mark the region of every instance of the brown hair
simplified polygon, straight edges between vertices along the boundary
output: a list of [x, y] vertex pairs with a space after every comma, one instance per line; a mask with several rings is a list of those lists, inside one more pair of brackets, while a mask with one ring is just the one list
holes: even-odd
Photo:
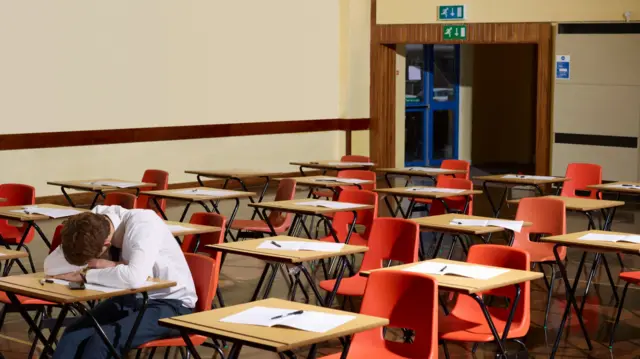
[[87, 264], [89, 260], [96, 258], [102, 253], [103, 246], [111, 231], [109, 219], [105, 216], [89, 212], [85, 212], [74, 216], [65, 221], [61, 234], [61, 244], [63, 253], [66, 260], [71, 264], [80, 266]]

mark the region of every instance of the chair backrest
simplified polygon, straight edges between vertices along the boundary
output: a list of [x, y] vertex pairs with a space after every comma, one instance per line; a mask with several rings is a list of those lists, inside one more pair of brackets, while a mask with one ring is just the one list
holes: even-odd
[[[442, 169], [459, 170], [465, 170], [466, 173], [455, 174], [454, 177], [457, 178], [469, 179], [470, 175], [470, 163], [464, 160], [450, 159], [446, 159], [442, 161], [441, 166]], [[438, 181], [439, 181], [442, 176], [439, 176]]]
[[371, 162], [370, 158], [368, 156], [354, 155], [345, 155], [341, 157], [341, 162], [362, 162], [366, 163]]
[[[436, 187], [456, 189], [473, 190], [473, 183], [471, 180], [460, 178], [454, 178], [450, 176], [442, 176], [438, 181]], [[464, 196], [458, 196], [445, 199], [445, 201], [450, 210], [454, 209], [460, 211], [464, 210], [466, 200]], [[434, 215], [445, 214], [446, 210], [439, 200], [433, 200], [429, 215]], [[469, 215], [473, 215], [473, 194], [469, 198], [469, 202], [467, 209], [464, 213]]]
[[[295, 199], [296, 187], [296, 180], [291, 178], [285, 178], [280, 180], [274, 200], [277, 201], [282, 201], [291, 200]], [[292, 223], [293, 213], [285, 213], [276, 211], [272, 211], [269, 215], [269, 220], [272, 225], [276, 228], [284, 226], [287, 227]]]
[[199, 235], [199, 244], [196, 239], [196, 235], [187, 235], [183, 237], [181, 248], [184, 253], [192, 253], [196, 251], [196, 245], [198, 245], [197, 252], [205, 253], [212, 257], [216, 258], [220, 261], [220, 252], [206, 247], [206, 245], [221, 244], [224, 240], [224, 236], [226, 225], [226, 220], [224, 216], [215, 213], [199, 212], [192, 215], [189, 223], [193, 224], [218, 227], [222, 229], [220, 231], [211, 233], [204, 233]]
[[[372, 181], [372, 183], [368, 184], [362, 184], [361, 186], [363, 190], [367, 190], [372, 191], [376, 188], [376, 173], [372, 171], [366, 170], [343, 170], [337, 173], [337, 177], [341, 178], [358, 179]], [[348, 188], [357, 189], [361, 189], [356, 186], [342, 186], [341, 190]]]
[[216, 292], [219, 278], [220, 260], [197, 254], [189, 253], [185, 253], [185, 258], [190, 269], [194, 283], [196, 292], [198, 299], [194, 311], [197, 312], [206, 311], [211, 309], [214, 296]]
[[56, 227], [51, 243], [51, 246], [48, 253], [52, 253], [61, 243], [62, 239], [62, 235], [61, 234], [64, 226], [65, 225], [61, 224]]
[[365, 253], [360, 270], [365, 271], [382, 268], [384, 261], [389, 260], [398, 261], [404, 263], [412, 263], [418, 260], [419, 237], [420, 233], [419, 226], [416, 222], [404, 219], [396, 218], [381, 218], [374, 219], [371, 228], [368, 241], [369, 250]]
[[[0, 206], [14, 206], [31, 205], [35, 204], [35, 188], [30, 185], [9, 183], [9, 184], [0, 184], [0, 198], [5, 198], [6, 202], [1, 202]], [[10, 225], [7, 220], [0, 220], [0, 235], [2, 235], [5, 230], [9, 230], [15, 234], [15, 227]], [[34, 237], [34, 230], [32, 226], [23, 243], [27, 244], [31, 242]], [[28, 225], [26, 224], [20, 227], [20, 236], [21, 238]], [[19, 241], [20, 237], [15, 239]]]
[[[526, 251], [531, 250], [539, 251], [543, 250], [547, 252], [549, 257], [553, 257], [552, 245], [545, 243], [533, 242], [529, 239], [531, 234], [537, 234], [554, 236], [566, 234], [566, 207], [564, 202], [557, 199], [541, 197], [528, 197], [520, 200], [515, 219], [532, 223], [530, 227], [523, 227], [520, 233], [515, 233], [513, 247], [522, 249]], [[559, 247], [559, 253], [562, 259], [567, 247]]]
[[[378, 271], [371, 273], [367, 283], [360, 311], [361, 314], [385, 318], [389, 320], [389, 327], [411, 329], [416, 334], [412, 343], [385, 341], [382, 327], [355, 334], [351, 347], [366, 346], [380, 348], [404, 358], [421, 358], [426, 359], [437, 358], [438, 350], [438, 302], [437, 298], [438, 286], [435, 279], [424, 274], [401, 271]], [[386, 358], [385, 353], [381, 352], [373, 357]]]
[[[482, 244], [472, 246], [469, 250], [466, 262], [497, 267], [530, 271], [530, 258], [529, 253], [523, 250], [502, 245]], [[514, 315], [513, 326], [525, 326], [528, 328], [530, 324], [530, 281], [521, 284], [521, 293], [519, 302]], [[475, 316], [471, 312], [477, 313], [478, 305], [471, 297], [464, 295], [460, 295], [452, 311], [456, 311], [456, 316], [464, 318]], [[494, 289], [481, 294], [509, 298], [512, 304], [515, 297], [515, 286], [509, 285], [510, 286]]]
[[120, 192], [111, 192], [107, 193], [104, 201], [104, 205], [111, 206], [115, 205], [120, 206], [126, 209], [132, 209], [136, 208], [136, 203], [137, 199], [136, 196], [130, 193]]
[[[164, 190], [168, 189], [168, 185], [169, 181], [168, 176], [168, 172], [161, 170], [149, 169], [144, 172], [142, 182], [149, 183], [155, 183], [156, 185], [152, 187], [144, 188], [140, 189], [144, 191], [157, 190]], [[137, 200], [136, 208], [156, 210], [155, 206], [148, 196], [144, 195], [140, 195]], [[158, 202], [163, 211], [166, 209], [166, 199], [158, 199]]]
[[[365, 227], [363, 238], [368, 238], [372, 225], [374, 219], [378, 217], [378, 195], [374, 192], [363, 190], [346, 189], [339, 193], [339, 202], [363, 204], [375, 206], [373, 209], [355, 211], [357, 212], [357, 223]], [[343, 241], [353, 220], [353, 216], [352, 212], [339, 212], [334, 215], [333, 220], [333, 225], [340, 240]]]
[[573, 197], [577, 197], [576, 192], [577, 190], [584, 191], [589, 191], [589, 198], [597, 199], [598, 190], [586, 188], [590, 185], [597, 185], [602, 183], [602, 167], [596, 164], [580, 163], [569, 163], [565, 176], [571, 180], [564, 182], [562, 187], [561, 196]]

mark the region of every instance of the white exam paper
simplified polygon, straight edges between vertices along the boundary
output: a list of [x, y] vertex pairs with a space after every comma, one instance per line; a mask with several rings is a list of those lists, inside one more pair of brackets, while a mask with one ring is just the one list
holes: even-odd
[[319, 182], [334, 182], [339, 183], [356, 184], [360, 184], [364, 183], [369, 182], [369, 181], [361, 179], [341, 178], [333, 177], [322, 177], [318, 178], [315, 178], [314, 181]]
[[[220, 322], [239, 324], [253, 325], [269, 327], [278, 326], [284, 326], [311, 332], [324, 333], [336, 328], [354, 319], [354, 315], [341, 315], [312, 311], [305, 311], [301, 314], [285, 316], [284, 315], [297, 311], [294, 309], [288, 309], [270, 308], [257, 306], [221, 319]], [[281, 315], [285, 317], [277, 319], [270, 319]]]
[[428, 262], [423, 262], [405, 269], [403, 271], [415, 272], [434, 275], [453, 275], [482, 280], [487, 280], [507, 272], [510, 270], [505, 268], [489, 267], [477, 265], [464, 265], [444, 263]]
[[345, 209], [356, 208], [362, 206], [359, 204], [339, 202], [337, 201], [315, 200], [317, 201], [299, 202], [294, 204], [300, 206], [322, 207], [324, 208], [339, 209]]
[[610, 185], [606, 185], [606, 187], [613, 188], [618, 188], [635, 189], [640, 189], [640, 187], [639, 185], [623, 184], [608, 184]]
[[140, 184], [136, 183], [129, 182], [111, 181], [95, 181], [93, 182], [88, 182], [84, 184], [87, 184], [97, 186], [106, 186], [120, 188], [127, 188], [136, 187]]
[[[89, 283], [85, 284], [85, 289], [108, 293], [113, 292], [121, 291], [123, 289], [113, 288], [99, 285], [91, 284], [87, 284]], [[55, 284], [59, 284], [61, 285], [68, 286], [70, 282], [65, 280], [55, 279], [51, 279]]]
[[192, 228], [191, 228], [179, 225], [167, 224], [167, 228], [169, 229], [171, 233], [187, 231], [191, 231], [194, 229]]
[[505, 228], [510, 230], [514, 232], [520, 233], [523, 226], [523, 221], [501, 220], [495, 219], [497, 220], [489, 220], [488, 223], [489, 226], [493, 226]]
[[46, 208], [34, 206], [26, 206], [21, 210], [12, 210], [11, 212], [23, 213], [28, 214], [37, 214], [47, 216], [54, 219], [72, 216], [82, 212], [74, 209], [68, 209]]
[[446, 172], [450, 171], [451, 170], [441, 168], [421, 167], [409, 167], [408, 170], [414, 171], [431, 172], [435, 173]]
[[454, 218], [450, 223], [450, 225], [469, 226], [486, 227], [488, 224], [488, 220], [470, 219], [460, 219]]
[[332, 165], [352, 166], [372, 166], [375, 164], [371, 162], [330, 162], [327, 164]]
[[546, 176], [526, 175], [505, 175], [501, 178], [508, 179], [519, 179], [540, 180], [552, 180], [556, 178], [552, 176]]
[[583, 240], [587, 240], [609, 242], [627, 242], [631, 243], [640, 244], [640, 235], [623, 235], [607, 234], [593, 233], [589, 233], [577, 238]]
[[[345, 245], [342, 243], [331, 243], [316, 241], [312, 242], [294, 241], [279, 241], [265, 240], [256, 248], [261, 249], [282, 250], [301, 251], [307, 251], [330, 252], [340, 252]], [[281, 247], [276, 246], [274, 242]]]
[[232, 193], [232, 191], [224, 190], [219, 190], [211, 189], [213, 190], [195, 189], [189, 189], [187, 190], [177, 190], [173, 191], [173, 193], [182, 194], [192, 195], [203, 196], [227, 196]]
[[420, 192], [424, 192], [445, 193], [461, 193], [465, 191], [464, 189], [438, 188], [440, 187], [410, 187], [406, 189], [408, 190], [406, 191]]

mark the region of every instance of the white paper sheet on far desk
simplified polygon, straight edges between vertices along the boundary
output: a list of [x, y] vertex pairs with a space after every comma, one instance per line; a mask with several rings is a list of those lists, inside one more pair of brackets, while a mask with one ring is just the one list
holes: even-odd
[[54, 219], [72, 216], [82, 212], [74, 209], [45, 208], [34, 206], [27, 206], [21, 210], [11, 210], [11, 212], [30, 214], [37, 214], [46, 216]]
[[606, 185], [606, 187], [611, 188], [615, 188], [632, 189], [640, 189], [640, 185], [624, 184], [608, 184], [610, 185]]
[[437, 187], [410, 187], [406, 189], [406, 191], [411, 192], [422, 192], [443, 193], [453, 193], [451, 194], [461, 193], [465, 191], [464, 189], [441, 188]]
[[589, 233], [577, 238], [581, 240], [593, 241], [614, 242], [624, 242], [640, 244], [640, 235], [623, 235], [607, 234], [593, 233]]
[[[284, 326], [311, 332], [324, 333], [340, 326], [354, 319], [354, 315], [341, 315], [312, 311], [305, 311], [301, 314], [284, 316], [297, 310], [291, 309], [270, 308], [257, 306], [221, 319], [220, 322], [239, 324], [254, 325], [267, 327], [280, 326]], [[277, 319], [270, 319], [281, 315], [285, 317]]]
[[463, 219], [454, 218], [450, 223], [450, 225], [469, 226], [475, 226], [480, 227], [493, 226], [505, 228], [513, 231], [519, 233], [521, 230], [524, 223], [523, 221], [499, 220], [500, 219], [492, 220]]
[[352, 166], [372, 166], [375, 164], [371, 162], [330, 162], [327, 164], [332, 165]]
[[413, 171], [431, 172], [434, 173], [448, 172], [452, 170], [440, 168], [420, 167], [409, 167], [408, 170]]
[[171, 233], [180, 232], [190, 231], [194, 231], [194, 229], [192, 228], [179, 225], [167, 224], [167, 228], [169, 229]]
[[346, 209], [357, 208], [361, 206], [360, 204], [348, 203], [341, 202], [335, 201], [318, 200], [314, 201], [300, 202], [294, 204], [300, 206], [305, 206], [318, 207], [336, 209]]
[[256, 248], [261, 249], [280, 250], [303, 251], [334, 252], [340, 252], [345, 245], [342, 243], [331, 243], [316, 241], [311, 242], [295, 241], [285, 241], [265, 240]]
[[86, 184], [96, 186], [106, 186], [120, 188], [128, 188], [135, 187], [139, 186], [139, 183], [126, 182], [116, 181], [96, 181], [92, 182], [87, 182], [82, 184]]
[[226, 190], [219, 190], [213, 189], [209, 190], [199, 189], [188, 189], [186, 190], [178, 190], [172, 191], [172, 193], [181, 194], [193, 195], [202, 196], [227, 196], [234, 192]]
[[508, 179], [519, 179], [540, 180], [552, 180], [556, 178], [557, 177], [550, 176], [546, 176], [526, 175], [505, 175], [501, 178]]
[[435, 275], [453, 275], [482, 280], [487, 280], [508, 272], [510, 269], [501, 268], [497, 268], [475, 265], [462, 265], [445, 263], [429, 262], [423, 262], [404, 269], [404, 271], [414, 272]]
[[321, 182], [334, 182], [338, 183], [355, 184], [360, 184], [369, 182], [371, 181], [360, 179], [340, 178], [325, 177], [321, 177], [319, 178], [315, 178], [314, 181]]
[[[85, 285], [85, 289], [108, 293], [120, 291], [128, 288], [116, 288], [99, 285], [86, 283]], [[70, 282], [65, 280], [57, 279], [50, 279], [56, 284], [68, 286]], [[145, 281], [142, 285], [137, 288], [140, 288], [156, 284], [155, 282], [151, 281]], [[46, 286], [49, 283], [45, 283]]]

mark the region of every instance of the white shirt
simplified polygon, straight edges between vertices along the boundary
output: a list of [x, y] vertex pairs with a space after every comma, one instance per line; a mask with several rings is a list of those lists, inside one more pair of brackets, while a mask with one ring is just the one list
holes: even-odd
[[[115, 230], [113, 238], [122, 239], [122, 245], [120, 261], [124, 263], [111, 268], [89, 270], [86, 274], [87, 282], [117, 288], [135, 288], [141, 286], [150, 277], [176, 282], [177, 286], [148, 293], [150, 299], [176, 299], [182, 301], [183, 307], [194, 308], [197, 301], [197, 297], [193, 280], [191, 273], [180, 247], [165, 223], [153, 211], [140, 209], [128, 210], [118, 206], [97, 206], [91, 212], [106, 215], [111, 221]], [[45, 259], [44, 270], [46, 275], [55, 275], [77, 271], [87, 266], [77, 266], [67, 263], [60, 245]]]

